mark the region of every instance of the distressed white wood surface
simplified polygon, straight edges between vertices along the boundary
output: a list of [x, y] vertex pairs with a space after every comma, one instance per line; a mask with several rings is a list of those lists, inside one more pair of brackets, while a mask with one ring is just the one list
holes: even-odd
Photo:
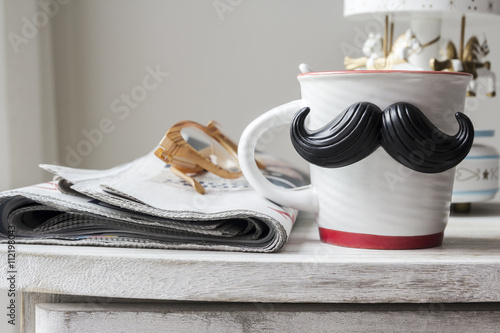
[[[386, 303], [500, 302], [500, 204], [475, 204], [471, 215], [451, 216], [443, 246], [430, 249], [397, 251], [368, 250], [344, 248], [321, 243], [318, 239], [317, 229], [309, 215], [300, 218], [285, 249], [281, 253], [261, 254], [226, 252], [190, 251], [23, 245], [17, 245], [17, 289], [28, 292], [147, 299], [245, 302]], [[6, 263], [6, 246], [2, 244], [0, 262]], [[7, 279], [0, 279], [0, 288], [7, 288]]]
[[462, 306], [450, 305], [441, 307], [413, 306], [346, 306], [326, 304], [320, 305], [289, 304], [285, 305], [226, 303], [181, 304], [177, 303], [152, 306], [141, 304], [91, 304], [68, 303], [64, 304], [38, 304], [36, 312], [36, 333], [145, 332], [261, 332], [446, 332], [498, 332], [500, 318], [499, 305], [492, 308], [479, 307], [475, 309], [466, 309]]

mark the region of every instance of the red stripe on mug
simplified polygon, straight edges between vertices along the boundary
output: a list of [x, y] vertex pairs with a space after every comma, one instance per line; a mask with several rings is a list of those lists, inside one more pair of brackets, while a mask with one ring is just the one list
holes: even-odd
[[398, 250], [407, 249], [414, 249], [434, 247], [442, 244], [444, 232], [429, 235], [413, 236], [386, 236], [366, 234], [345, 232], [322, 228], [319, 228], [320, 237], [321, 241], [330, 244], [346, 247], [370, 249]]

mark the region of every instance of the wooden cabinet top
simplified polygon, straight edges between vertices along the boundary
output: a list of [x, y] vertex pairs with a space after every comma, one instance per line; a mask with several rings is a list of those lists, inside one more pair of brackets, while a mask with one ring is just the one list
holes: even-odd
[[[471, 214], [451, 215], [442, 247], [417, 250], [367, 250], [337, 247], [320, 242], [317, 228], [311, 215], [304, 214], [300, 216], [292, 232], [289, 242], [281, 252], [269, 254], [175, 250], [162, 250], [77, 246], [57, 246], [16, 244], [16, 288], [21, 291], [92, 296], [171, 300], [255, 302], [380, 303], [500, 302], [500, 204], [496, 203], [474, 204]], [[7, 245], [3, 243], [0, 247], [0, 262], [7, 267]], [[9, 280], [0, 279], [0, 288], [8, 289]]]

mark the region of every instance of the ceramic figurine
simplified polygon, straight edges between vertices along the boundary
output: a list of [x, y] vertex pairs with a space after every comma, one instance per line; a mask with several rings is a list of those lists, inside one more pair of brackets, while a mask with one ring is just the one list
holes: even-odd
[[430, 60], [431, 69], [437, 71], [447, 70], [452, 71], [466, 72], [473, 75], [473, 79], [470, 84], [468, 89], [467, 96], [472, 97], [476, 96], [477, 93], [478, 79], [482, 79], [486, 84], [487, 89], [486, 96], [489, 97], [494, 97], [496, 94], [495, 79], [495, 74], [491, 70], [491, 63], [483, 60], [489, 54], [489, 49], [486, 37], [481, 44], [476, 36], [472, 36], [468, 41], [463, 51], [462, 57], [457, 53], [456, 48], [453, 42], [449, 41], [441, 52], [445, 54], [445, 58], [441, 60], [434, 58]]

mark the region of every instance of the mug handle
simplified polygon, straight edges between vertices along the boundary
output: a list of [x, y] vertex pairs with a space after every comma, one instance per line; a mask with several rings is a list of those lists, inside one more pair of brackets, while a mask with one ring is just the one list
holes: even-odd
[[238, 158], [242, 172], [246, 179], [255, 190], [265, 197], [281, 205], [304, 211], [313, 212], [317, 212], [318, 204], [316, 190], [310, 185], [292, 189], [286, 189], [273, 184], [267, 180], [259, 170], [255, 161], [255, 148], [259, 137], [268, 130], [286, 124], [290, 124], [297, 111], [305, 106], [304, 100], [295, 100], [270, 110], [257, 118], [248, 125], [241, 136], [238, 148]]

